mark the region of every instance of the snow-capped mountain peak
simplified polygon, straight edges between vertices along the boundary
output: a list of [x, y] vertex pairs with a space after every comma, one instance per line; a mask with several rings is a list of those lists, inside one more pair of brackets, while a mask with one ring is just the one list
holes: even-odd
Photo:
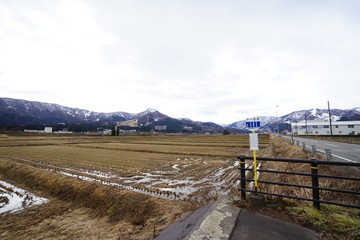
[[145, 112], [150, 113], [159, 112], [157, 110], [152, 108], [148, 108], [148, 110], [147, 108]]

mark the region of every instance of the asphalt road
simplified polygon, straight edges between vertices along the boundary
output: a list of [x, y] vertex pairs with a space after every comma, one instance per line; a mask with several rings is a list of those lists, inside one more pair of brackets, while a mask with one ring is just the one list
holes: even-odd
[[[311, 139], [296, 137], [294, 137], [294, 142], [299, 141], [299, 146], [302, 146], [302, 142], [305, 142], [305, 147], [306, 149], [311, 151], [311, 145], [315, 145], [316, 146], [316, 150], [320, 152], [325, 153], [325, 149], [331, 149], [332, 157], [335, 160], [340, 160], [349, 162], [353, 162], [360, 163], [360, 145], [355, 144], [343, 143], [335, 142], [320, 140]], [[291, 136], [281, 136], [286, 139], [291, 139]]]
[[[251, 240], [255, 239], [278, 240], [299, 239], [316, 240], [320, 239], [319, 234], [311, 230], [295, 224], [290, 223], [268, 216], [262, 214], [254, 209], [250, 210], [240, 208], [234, 204], [234, 198], [230, 196], [221, 197], [216, 201], [208, 204], [192, 213], [179, 219], [164, 230], [161, 233], [155, 240], [177, 240], [182, 239], [186, 240], [203, 239], [232, 240]], [[239, 199], [235, 201], [240, 201], [240, 197]]]

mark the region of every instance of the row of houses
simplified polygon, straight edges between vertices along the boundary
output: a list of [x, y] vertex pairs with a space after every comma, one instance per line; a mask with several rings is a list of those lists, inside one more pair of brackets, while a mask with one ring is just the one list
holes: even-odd
[[335, 121], [331, 122], [331, 127], [330, 122], [322, 121], [304, 121], [306, 122], [293, 123], [291, 124], [292, 132], [295, 135], [351, 135], [360, 135], [360, 121]]

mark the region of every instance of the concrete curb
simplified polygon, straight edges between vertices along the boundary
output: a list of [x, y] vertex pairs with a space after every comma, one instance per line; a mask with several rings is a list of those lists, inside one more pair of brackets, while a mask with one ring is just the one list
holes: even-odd
[[233, 204], [233, 199], [227, 196], [219, 199], [209, 210], [202, 220], [198, 222], [189, 234], [185, 238], [185, 240], [207, 240], [212, 239], [225, 240], [229, 239], [235, 225], [235, 223], [241, 209], [237, 207]]
[[212, 202], [198, 209], [192, 213], [177, 220], [166, 228], [160, 234], [155, 240], [179, 240], [184, 239], [195, 226], [204, 219], [204, 217], [208, 212], [214, 204], [216, 202]]

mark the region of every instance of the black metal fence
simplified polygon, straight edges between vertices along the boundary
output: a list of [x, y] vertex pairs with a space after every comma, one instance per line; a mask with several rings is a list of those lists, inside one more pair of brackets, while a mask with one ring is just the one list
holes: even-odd
[[[257, 171], [266, 173], [305, 176], [311, 177], [311, 186], [289, 183], [277, 182], [258, 180], [257, 182], [260, 184], [268, 184], [282, 186], [295, 187], [308, 189], [312, 189], [312, 198], [308, 198], [268, 192], [258, 191], [259, 194], [269, 195], [273, 196], [282, 197], [307, 201], [312, 201], [315, 208], [320, 209], [320, 203], [330, 204], [335, 205], [360, 209], [360, 205], [352, 205], [343, 203], [321, 200], [320, 195], [320, 191], [324, 191], [335, 192], [354, 195], [360, 195], [360, 192], [355, 191], [338, 189], [328, 188], [323, 187], [319, 186], [319, 178], [328, 178], [342, 180], [349, 180], [354, 181], [359, 185], [360, 178], [354, 177], [337, 176], [329, 175], [324, 175], [318, 174], [318, 169], [320, 165], [347, 166], [360, 167], [360, 163], [337, 162], [331, 161], [319, 161], [316, 159], [305, 160], [299, 159], [268, 158], [265, 157], [257, 157], [258, 162], [259, 161], [287, 162], [297, 164], [310, 164], [311, 173], [288, 172], [262, 169], [258, 169]], [[246, 192], [256, 192], [246, 188], [246, 182], [253, 182], [255, 179], [246, 179], [246, 171], [253, 171], [253, 168], [246, 168], [245, 164], [245, 160], [251, 160], [254, 158], [251, 156], [247, 156], [241, 155], [237, 157], [240, 161], [240, 186], [241, 196], [244, 201], [246, 198]]]

